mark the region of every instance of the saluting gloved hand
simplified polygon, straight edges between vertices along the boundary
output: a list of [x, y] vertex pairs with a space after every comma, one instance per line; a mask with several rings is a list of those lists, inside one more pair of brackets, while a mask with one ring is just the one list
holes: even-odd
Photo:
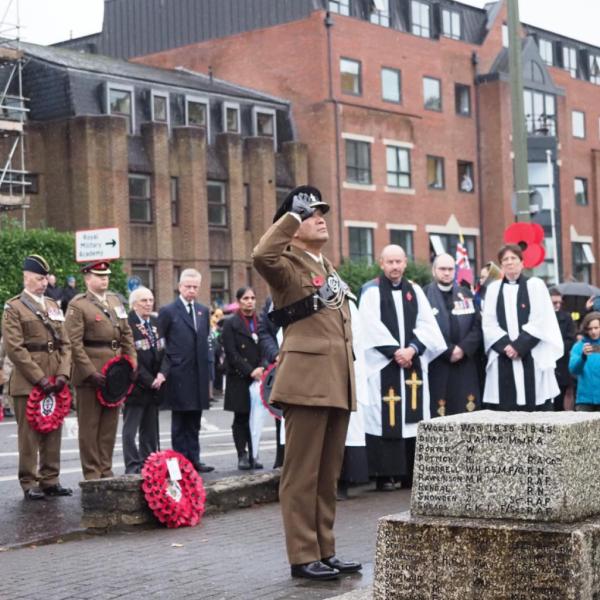
[[292, 205], [290, 211], [300, 216], [301, 220], [303, 221], [307, 219], [313, 215], [316, 209], [310, 206], [310, 197], [308, 193], [300, 192], [293, 197]]
[[48, 377], [45, 376], [36, 383], [43, 389], [44, 394], [48, 395], [52, 393], [54, 390], [54, 386], [50, 381]]
[[103, 387], [105, 384], [106, 379], [104, 375], [103, 374], [99, 372], [95, 372], [90, 375], [87, 379], [88, 381], [97, 387]]
[[55, 381], [54, 390], [56, 393], [60, 393], [63, 389], [67, 383], [67, 377], [63, 375], [58, 375], [60, 376], [57, 376]]

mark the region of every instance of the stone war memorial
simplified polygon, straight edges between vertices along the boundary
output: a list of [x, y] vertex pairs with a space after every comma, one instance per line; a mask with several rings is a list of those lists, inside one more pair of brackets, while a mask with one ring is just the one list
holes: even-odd
[[600, 416], [580, 412], [540, 413], [481, 411], [420, 422], [417, 435], [415, 468], [410, 511], [382, 518], [378, 526], [373, 597], [378, 600], [595, 600], [600, 598]]

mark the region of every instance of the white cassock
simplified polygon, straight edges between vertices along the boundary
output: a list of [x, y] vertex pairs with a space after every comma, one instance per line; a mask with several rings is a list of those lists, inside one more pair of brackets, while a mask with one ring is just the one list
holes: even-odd
[[[534, 363], [535, 383], [535, 405], [542, 405], [548, 400], [559, 395], [560, 391], [555, 376], [556, 361], [563, 355], [564, 350], [563, 341], [548, 290], [542, 280], [536, 277], [530, 277], [526, 283], [530, 309], [529, 320], [522, 327], [523, 331], [540, 340], [530, 352]], [[486, 378], [483, 403], [500, 404], [498, 353], [491, 347], [506, 335], [513, 341], [519, 336], [517, 305], [518, 284], [504, 284], [503, 293], [507, 327], [508, 331], [501, 328], [497, 316], [497, 303], [502, 280], [491, 283], [487, 288], [485, 305], [483, 310], [482, 323], [485, 350], [488, 357], [486, 369]], [[512, 366], [518, 405], [526, 406], [524, 370], [521, 359], [512, 360]]]
[[[398, 346], [403, 348], [407, 345], [404, 336], [404, 313], [401, 289], [392, 291], [397, 316], [400, 339], [396, 340], [381, 320], [379, 287], [374, 284], [363, 289], [360, 301], [359, 312], [365, 325], [363, 333], [363, 343], [368, 391], [368, 403], [364, 417], [366, 434], [382, 436], [381, 413], [381, 404], [382, 400], [380, 371], [392, 361], [375, 348], [381, 346]], [[423, 399], [423, 410], [422, 421], [431, 419], [428, 379], [428, 364], [448, 348], [431, 307], [423, 291], [418, 285], [412, 284], [417, 301], [418, 311], [415, 326], [413, 332], [426, 349], [420, 357], [415, 356], [415, 360], [419, 360], [422, 371]], [[402, 438], [416, 437], [417, 423], [406, 423], [405, 404], [402, 401]], [[400, 369], [400, 389], [405, 390], [404, 370]]]

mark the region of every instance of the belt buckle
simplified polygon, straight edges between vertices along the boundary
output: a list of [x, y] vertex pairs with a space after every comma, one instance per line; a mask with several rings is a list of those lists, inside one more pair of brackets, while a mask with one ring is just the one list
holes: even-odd
[[120, 345], [118, 341], [116, 340], [111, 340], [111, 348], [113, 351], [117, 351], [119, 349]]
[[55, 350], [54, 343], [53, 341], [48, 341], [47, 344], [47, 349], [48, 353], [52, 353]]

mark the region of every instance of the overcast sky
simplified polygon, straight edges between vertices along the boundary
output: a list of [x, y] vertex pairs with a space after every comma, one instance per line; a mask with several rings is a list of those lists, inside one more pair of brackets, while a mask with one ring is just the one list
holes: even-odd
[[[20, 12], [21, 36], [23, 40], [43, 44], [47, 44], [100, 31], [102, 26], [103, 0], [18, 0]], [[599, 46], [600, 46], [600, 0], [520, 0], [520, 15], [521, 21]], [[0, 0], [0, 18], [5, 17], [1, 33], [8, 37], [14, 37], [14, 33], [8, 33], [6, 22], [16, 23], [16, 12], [17, 0]], [[485, 0], [461, 0], [466, 4], [481, 7], [485, 4]]]

